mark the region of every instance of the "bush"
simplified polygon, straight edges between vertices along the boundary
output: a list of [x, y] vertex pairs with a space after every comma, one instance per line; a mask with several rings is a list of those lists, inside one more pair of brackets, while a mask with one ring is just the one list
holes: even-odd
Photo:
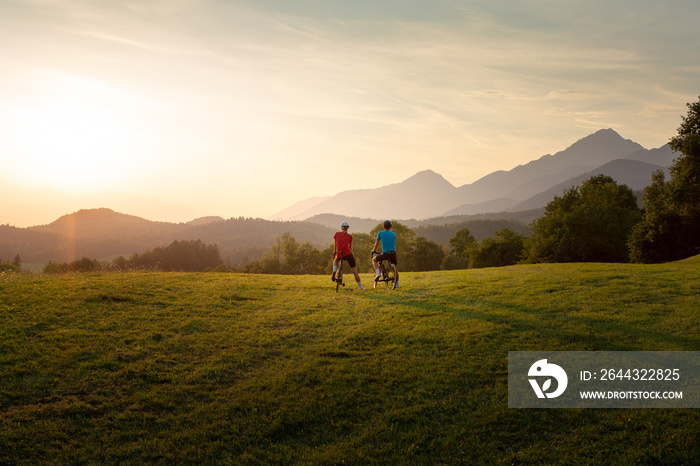
[[474, 267], [497, 267], [513, 265], [517, 263], [521, 260], [524, 250], [524, 236], [514, 232], [511, 229], [505, 228], [495, 233], [495, 237], [491, 238], [484, 238], [480, 244], [475, 254], [474, 263]]
[[20, 271], [20, 267], [19, 267], [14, 263], [7, 261], [0, 261], [0, 273], [6, 273], [8, 272], [12, 273], [16, 273]]

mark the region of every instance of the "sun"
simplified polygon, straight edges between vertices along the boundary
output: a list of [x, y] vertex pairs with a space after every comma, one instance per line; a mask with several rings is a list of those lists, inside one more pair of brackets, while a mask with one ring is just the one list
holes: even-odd
[[119, 113], [118, 106], [113, 99], [95, 98], [94, 82], [89, 87], [77, 80], [70, 88], [24, 108], [17, 122], [16, 132], [14, 136], [16, 153], [13, 164], [20, 183], [48, 185], [67, 191], [80, 192], [113, 188], [128, 171], [134, 168], [138, 143], [138, 135]]

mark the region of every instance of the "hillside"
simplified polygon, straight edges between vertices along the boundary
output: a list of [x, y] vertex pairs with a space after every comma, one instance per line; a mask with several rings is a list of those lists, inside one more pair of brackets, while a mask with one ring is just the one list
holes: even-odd
[[172, 234], [180, 227], [176, 224], [164, 222], [155, 222], [131, 215], [119, 213], [107, 208], [99, 208], [97, 209], [83, 209], [71, 214], [64, 215], [48, 225], [29, 227], [33, 231], [61, 235], [71, 238], [105, 240], [111, 239], [147, 236], [168, 236]]
[[170, 243], [175, 240], [201, 240], [206, 243], [218, 245], [223, 259], [233, 265], [246, 260], [256, 260], [275, 242], [276, 238], [288, 232], [300, 242], [310, 242], [314, 247], [325, 248], [332, 241], [333, 229], [306, 222], [285, 222], [260, 219], [238, 218], [225, 220], [211, 217], [181, 224], [162, 222], [155, 222], [131, 215], [119, 213], [109, 209], [87, 209], [63, 216], [50, 224], [27, 228], [0, 226], [0, 258], [12, 258], [19, 254], [25, 263], [70, 262], [86, 257], [104, 260], [120, 255], [127, 256]]
[[643, 150], [633, 153], [626, 157], [628, 159], [635, 160], [665, 167], [671, 166], [673, 162], [680, 154], [672, 150], [670, 146], [667, 144], [659, 148], [648, 150]]
[[327, 277], [224, 274], [135, 273], [52, 277], [0, 276], [0, 324], [5, 364], [0, 364], [0, 464], [43, 464], [57, 461], [74, 464], [605, 464], [698, 464], [699, 454], [700, 409], [508, 409], [508, 351], [697, 351], [700, 347], [700, 330], [694, 286], [699, 280], [697, 264], [680, 262], [657, 265], [599, 264], [547, 264], [461, 271], [404, 274], [402, 291], [344, 289], [337, 296]]

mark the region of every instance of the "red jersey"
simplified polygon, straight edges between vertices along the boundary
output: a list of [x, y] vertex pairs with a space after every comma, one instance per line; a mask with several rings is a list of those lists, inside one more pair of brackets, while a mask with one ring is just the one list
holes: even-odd
[[338, 232], [334, 235], [336, 250], [336, 257], [344, 257], [352, 253], [352, 235], [346, 233], [342, 232]]

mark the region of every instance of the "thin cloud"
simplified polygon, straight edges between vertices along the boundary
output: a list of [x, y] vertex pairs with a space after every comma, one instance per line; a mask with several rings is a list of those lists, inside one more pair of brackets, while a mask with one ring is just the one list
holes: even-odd
[[93, 31], [73, 29], [68, 31], [83, 36], [100, 40], [117, 43], [144, 50], [161, 54], [176, 55], [186, 55], [193, 56], [210, 55], [210, 53], [200, 48], [190, 48], [181, 45], [177, 46], [167, 46], [154, 41], [138, 40], [128, 37]]

